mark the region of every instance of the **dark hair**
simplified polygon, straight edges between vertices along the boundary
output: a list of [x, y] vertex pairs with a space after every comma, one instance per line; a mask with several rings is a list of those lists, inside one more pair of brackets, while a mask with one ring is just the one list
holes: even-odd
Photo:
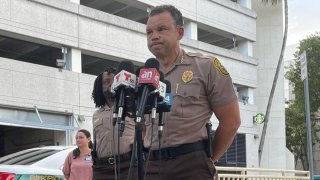
[[[80, 156], [80, 150], [77, 146], [77, 148], [73, 150], [73, 157], [74, 155], [73, 159], [75, 159]], [[84, 129], [81, 129], [76, 132], [81, 132], [85, 134], [86, 138], [90, 138], [91, 136], [90, 132]], [[93, 144], [91, 140], [90, 140], [88, 145], [91, 150], [93, 148]]]
[[173, 18], [175, 25], [176, 26], [183, 26], [183, 20], [181, 12], [175, 7], [171, 5], [159, 5], [161, 6], [157, 6], [153, 8], [152, 9], [150, 13], [149, 12], [149, 17], [160, 14], [164, 12], [168, 12], [170, 13], [172, 18]]
[[103, 92], [102, 83], [102, 78], [104, 73], [107, 72], [107, 75], [114, 74], [116, 70], [114, 68], [110, 67], [109, 66], [106, 70], [98, 75], [94, 82], [94, 85], [92, 93], [92, 98], [95, 104], [95, 105], [96, 108], [100, 107], [100, 108], [104, 106], [106, 102], [106, 100]]

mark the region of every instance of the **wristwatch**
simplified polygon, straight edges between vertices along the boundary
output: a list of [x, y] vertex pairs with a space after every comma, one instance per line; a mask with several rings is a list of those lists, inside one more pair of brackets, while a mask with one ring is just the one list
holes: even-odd
[[213, 164], [216, 165], [218, 162], [218, 160], [210, 158]]

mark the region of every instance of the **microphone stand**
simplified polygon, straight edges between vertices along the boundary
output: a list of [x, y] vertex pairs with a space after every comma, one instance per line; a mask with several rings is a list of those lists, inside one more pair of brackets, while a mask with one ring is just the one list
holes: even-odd
[[[144, 176], [143, 157], [143, 153], [142, 149], [143, 145], [142, 140], [142, 123], [141, 123], [143, 115], [144, 115], [144, 111], [147, 100], [147, 96], [148, 98], [147, 94], [149, 94], [149, 90], [147, 86], [144, 86], [143, 89], [141, 98], [139, 102], [136, 114], [136, 123], [135, 130], [136, 134], [137, 150], [138, 171], [138, 178], [139, 180], [143, 180]], [[145, 95], [146, 95], [146, 96], [142, 96]]]

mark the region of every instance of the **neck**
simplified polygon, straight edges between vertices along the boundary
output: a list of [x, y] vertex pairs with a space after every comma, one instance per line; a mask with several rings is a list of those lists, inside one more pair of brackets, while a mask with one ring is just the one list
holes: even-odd
[[159, 60], [161, 66], [166, 69], [166, 68], [170, 68], [173, 65], [180, 53], [180, 47], [176, 47], [178, 48], [174, 49], [170, 55], [162, 57], [157, 57]]
[[113, 104], [113, 102], [112, 98], [106, 98], [106, 105], [107, 105], [111, 108]]
[[79, 147], [81, 153], [90, 153], [90, 148], [88, 147]]

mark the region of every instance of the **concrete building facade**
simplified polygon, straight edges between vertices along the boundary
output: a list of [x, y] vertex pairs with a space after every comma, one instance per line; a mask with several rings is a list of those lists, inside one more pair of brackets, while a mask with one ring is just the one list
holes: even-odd
[[[95, 76], [102, 72], [106, 66], [115, 66], [123, 60], [131, 60], [136, 66], [143, 65], [146, 59], [154, 56], [147, 50], [145, 27], [148, 12], [151, 7], [162, 4], [172, 4], [181, 10], [184, 17], [186, 33], [181, 42], [182, 46], [186, 51], [199, 52], [218, 57], [231, 75], [239, 98], [242, 123], [232, 151], [227, 150], [224, 160], [228, 166], [262, 167], [269, 168], [293, 169], [293, 158], [285, 146], [284, 101], [277, 99], [284, 99], [283, 78], [279, 79], [271, 113], [266, 142], [261, 163], [258, 158], [258, 149], [261, 133], [262, 125], [253, 122], [253, 118], [257, 113], [265, 111], [282, 41], [283, 29], [283, 12], [281, 3], [274, 7], [266, 6], [257, 1], [245, 0], [232, 1], [226, 0], [195, 0], [181, 1], [159, 0], [54, 0], [1, 0], [0, 15], [0, 129], [1, 136], [0, 141], [1, 152], [0, 156], [24, 148], [40, 145], [58, 145], [74, 143], [74, 129], [85, 128], [92, 131], [92, 115], [95, 109], [91, 96]], [[66, 62], [61, 67], [57, 67], [57, 59], [61, 59]], [[214, 129], [218, 123], [213, 116]]]

